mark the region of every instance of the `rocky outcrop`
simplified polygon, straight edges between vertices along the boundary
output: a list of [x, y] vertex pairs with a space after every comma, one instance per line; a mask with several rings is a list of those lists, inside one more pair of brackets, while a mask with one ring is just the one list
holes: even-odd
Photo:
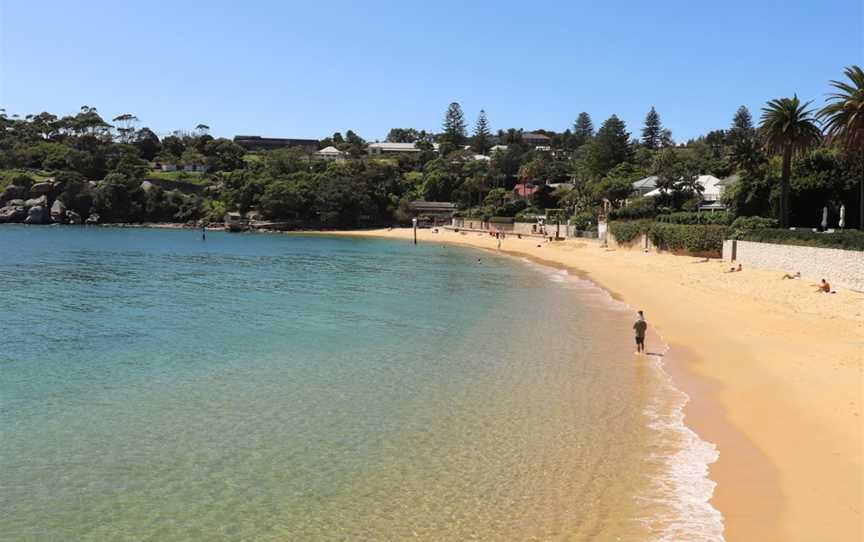
[[100, 219], [101, 218], [99, 214], [94, 213], [90, 215], [89, 215], [85, 222], [86, 224], [90, 225], [94, 225], [99, 223]]
[[30, 193], [37, 196], [40, 195], [47, 195], [51, 193], [54, 189], [54, 185], [53, 181], [47, 181], [34, 184], [30, 189]]
[[140, 187], [144, 192], [148, 192], [152, 189], [154, 188], [154, 184], [148, 180], [146, 180], [141, 183]]
[[15, 223], [23, 221], [28, 216], [27, 209], [22, 205], [7, 205], [6, 207], [0, 208], [0, 223]]
[[67, 210], [64, 204], [58, 199], [52, 204], [50, 211], [51, 221], [55, 223], [65, 223], [66, 219], [66, 214]]
[[46, 205], [36, 205], [29, 208], [27, 212], [27, 216], [24, 221], [25, 224], [46, 224], [51, 216]]
[[36, 198], [29, 199], [24, 202], [24, 206], [28, 207], [28, 208], [32, 207], [41, 206], [47, 208], [48, 204], [48, 199], [46, 195], [43, 195]]
[[73, 211], [66, 211], [66, 220], [68, 224], [79, 225], [83, 223], [81, 216], [77, 212]]
[[27, 187], [14, 185], [8, 185], [0, 195], [0, 202], [3, 202], [15, 199], [24, 199], [28, 197], [29, 191]]

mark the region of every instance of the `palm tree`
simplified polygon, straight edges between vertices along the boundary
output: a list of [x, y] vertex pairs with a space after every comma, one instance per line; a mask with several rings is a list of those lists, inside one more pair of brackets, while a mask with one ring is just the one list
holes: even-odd
[[[842, 142], [847, 152], [851, 155], [857, 154], [864, 155], [864, 71], [860, 66], [854, 65], [845, 69], [844, 73], [850, 82], [831, 81], [831, 85], [838, 91], [828, 95], [828, 103], [819, 113], [819, 117], [826, 120], [827, 135], [830, 141], [837, 140]], [[860, 200], [859, 229], [864, 230], [864, 176], [859, 180]]]
[[769, 101], [762, 110], [760, 130], [764, 146], [769, 153], [782, 155], [780, 222], [783, 228], [789, 227], [789, 181], [791, 174], [791, 162], [794, 155], [805, 152], [819, 141], [822, 135], [812, 109], [807, 109], [811, 102], [802, 103], [796, 95], [791, 98], [780, 98]]

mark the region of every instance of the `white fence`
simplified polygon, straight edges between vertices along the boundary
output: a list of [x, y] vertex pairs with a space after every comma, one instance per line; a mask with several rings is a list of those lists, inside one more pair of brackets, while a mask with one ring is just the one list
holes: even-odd
[[723, 245], [723, 258], [730, 261], [735, 261], [743, 265], [789, 273], [800, 272], [802, 277], [816, 281], [824, 278], [833, 285], [864, 292], [864, 251], [847, 250], [811, 247], [763, 243], [747, 241], [725, 241]]

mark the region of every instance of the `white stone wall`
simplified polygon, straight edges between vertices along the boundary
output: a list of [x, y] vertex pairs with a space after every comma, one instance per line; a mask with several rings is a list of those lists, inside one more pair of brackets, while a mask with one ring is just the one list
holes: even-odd
[[[800, 272], [803, 278], [817, 281], [824, 278], [832, 285], [864, 292], [864, 251], [858, 251], [762, 243], [747, 241], [737, 241], [736, 257], [735, 261], [743, 265], [789, 273]], [[731, 261], [732, 241], [724, 241], [723, 258]]]

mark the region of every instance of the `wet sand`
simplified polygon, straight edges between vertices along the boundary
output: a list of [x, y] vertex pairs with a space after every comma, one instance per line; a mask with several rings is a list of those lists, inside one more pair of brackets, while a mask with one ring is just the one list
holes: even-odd
[[[718, 484], [712, 501], [724, 516], [727, 540], [842, 541], [864, 540], [864, 490], [862, 402], [864, 398], [864, 294], [839, 288], [837, 295], [816, 294], [813, 280], [781, 280], [782, 272], [746, 269], [740, 273], [723, 273], [730, 265], [719, 261], [701, 262], [699, 258], [604, 248], [592, 241], [547, 242], [507, 236], [500, 250], [565, 267], [589, 278], [635, 308], [644, 310], [650, 325], [671, 346], [664, 363], [678, 386], [690, 395], [685, 421], [703, 438], [717, 444], [721, 459], [711, 467], [711, 476]], [[497, 241], [486, 234], [419, 230], [419, 242], [453, 243], [496, 251]], [[338, 233], [411, 240], [410, 228]]]

